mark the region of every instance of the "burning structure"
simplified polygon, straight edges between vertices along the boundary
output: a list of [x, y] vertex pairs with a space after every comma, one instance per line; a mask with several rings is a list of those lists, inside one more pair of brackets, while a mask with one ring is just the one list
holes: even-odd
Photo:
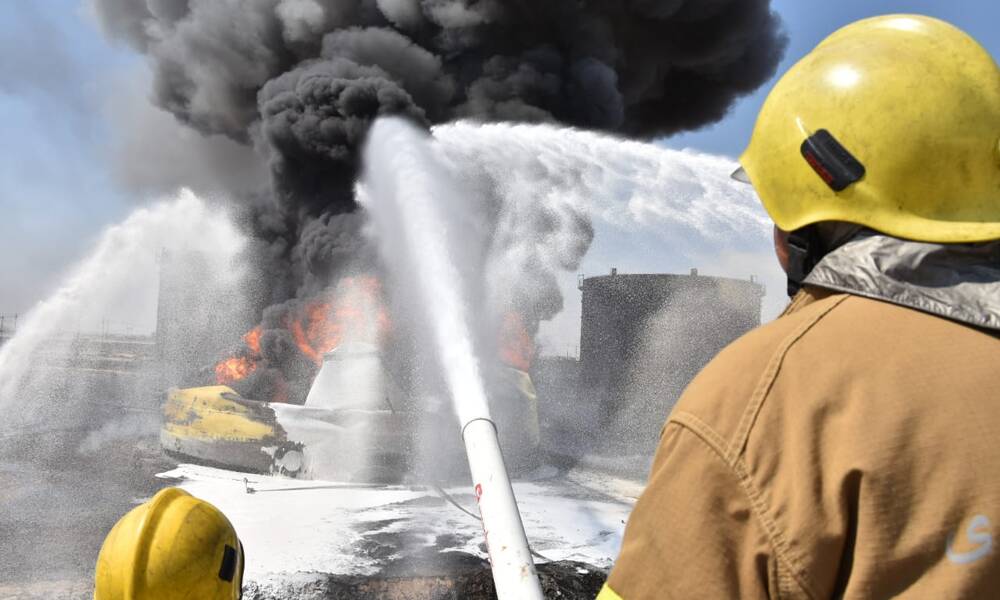
[[[324, 362], [324, 356], [345, 343], [359, 343], [382, 347], [388, 339], [392, 324], [385, 306], [380, 281], [372, 275], [361, 275], [343, 278], [332, 288], [308, 301], [290, 304], [279, 315], [268, 314], [263, 322], [243, 334], [238, 348], [217, 363], [209, 376], [216, 384], [233, 386], [251, 397], [277, 402], [299, 404], [305, 403], [313, 378]], [[265, 349], [264, 342], [273, 340], [264, 337], [265, 327], [271, 332], [270, 338], [280, 336], [280, 349]]]
[[[446, 479], [463, 470], [458, 436], [446, 436], [435, 444], [433, 460], [421, 454], [421, 435], [430, 435], [454, 419], [443, 400], [424, 397], [429, 392], [411, 379], [407, 341], [393, 325], [379, 279], [371, 275], [348, 276], [316, 299], [286, 307], [279, 318], [253, 327], [240, 336], [230, 333], [234, 326], [223, 319], [200, 320], [188, 304], [202, 300], [207, 288], [187, 268], [183, 274], [165, 258], [161, 273], [158, 355], [166, 359], [169, 386], [184, 382], [188, 387], [170, 390], [164, 408], [165, 422], [160, 435], [162, 448], [182, 458], [239, 470], [348, 481], [398, 481], [407, 475], [422, 472], [436, 480]], [[496, 420], [504, 425], [502, 438], [514, 468], [536, 465], [539, 440], [536, 401], [528, 370], [536, 350], [520, 316], [510, 312], [501, 320], [499, 363], [489, 370]], [[265, 325], [293, 344], [284, 351], [281, 365], [261, 345]], [[193, 351], [206, 365], [180, 373], [170, 357], [183, 356], [190, 362]], [[235, 348], [219, 351], [217, 339], [240, 339]], [[216, 340], [214, 345], [200, 342], [206, 334]]]

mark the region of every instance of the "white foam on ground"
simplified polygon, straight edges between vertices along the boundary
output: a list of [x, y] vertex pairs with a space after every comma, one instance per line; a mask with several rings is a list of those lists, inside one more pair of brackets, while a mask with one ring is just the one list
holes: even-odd
[[[307, 573], [369, 576], [378, 574], [388, 557], [373, 557], [360, 550], [369, 534], [404, 534], [415, 551], [421, 546], [436, 547], [438, 552], [459, 551], [486, 558], [479, 545], [484, 541], [480, 523], [449, 504], [432, 500], [440, 495], [434, 489], [397, 486], [359, 486], [320, 481], [303, 481], [277, 477], [247, 474], [193, 465], [183, 465], [159, 477], [180, 479], [179, 487], [216, 505], [233, 522], [247, 552], [246, 581], [260, 583], [282, 581]], [[618, 553], [625, 524], [640, 485], [593, 472], [570, 474], [546, 480], [513, 484], [528, 537], [533, 549], [551, 560], [576, 560], [607, 569]], [[474, 500], [466, 488], [452, 488], [445, 490], [469, 511], [475, 512]], [[247, 494], [244, 478], [256, 492]]]

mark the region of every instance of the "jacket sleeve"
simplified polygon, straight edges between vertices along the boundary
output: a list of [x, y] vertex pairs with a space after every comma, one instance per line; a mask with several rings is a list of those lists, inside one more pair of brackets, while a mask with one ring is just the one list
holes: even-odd
[[629, 519], [620, 553], [600, 598], [610, 600], [724, 598], [755, 599], [777, 597], [777, 565], [766, 533], [755, 515], [737, 476], [719, 453], [697, 433], [675, 422], [669, 422], [665, 427], [646, 488]]

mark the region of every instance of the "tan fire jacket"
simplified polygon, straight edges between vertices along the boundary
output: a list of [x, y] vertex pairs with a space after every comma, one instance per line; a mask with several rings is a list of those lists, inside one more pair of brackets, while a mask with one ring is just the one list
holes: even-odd
[[993, 333], [923, 312], [859, 296], [805, 288], [781, 318], [746, 335], [725, 350], [697, 376], [673, 410], [665, 427], [647, 487], [629, 520], [621, 552], [599, 600], [730, 598], [1000, 598], [1000, 550], [996, 546], [1000, 514], [1000, 339]]

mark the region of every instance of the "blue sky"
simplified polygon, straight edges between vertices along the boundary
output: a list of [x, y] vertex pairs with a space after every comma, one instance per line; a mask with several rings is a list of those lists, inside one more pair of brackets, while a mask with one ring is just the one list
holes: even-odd
[[[116, 179], [112, 147], [114, 136], [109, 117], [116, 95], [125, 93], [126, 82], [141, 70], [141, 60], [124, 47], [112, 45], [105, 40], [79, 0], [10, 0], [0, 3], [0, 287], [0, 314], [22, 313], [52, 290], [62, 275], [106, 225], [119, 221], [140, 201]], [[1000, 3], [993, 0], [909, 1], [841, 0], [775, 0], [773, 6], [783, 19], [791, 43], [779, 74], [836, 28], [863, 17], [894, 12], [918, 12], [951, 21], [977, 38], [996, 57], [1000, 56]], [[722, 122], [703, 130], [660, 141], [667, 146], [738, 156], [749, 137], [756, 114], [771, 83], [739, 102]]]
[[103, 109], [113, 79], [122, 71], [138, 64], [138, 59], [122, 49], [115, 49], [106, 44], [75, 0], [21, 1], [0, 2], [0, 157], [0, 276], [0, 314], [22, 313], [49, 291], [76, 257], [90, 245], [102, 227], [119, 220], [127, 210], [125, 196], [114, 181], [107, 154], [111, 130]]
[[[1000, 2], [994, 0], [839, 0], [772, 0], [772, 8], [782, 16], [789, 39], [789, 44], [785, 57], [778, 70], [779, 76], [831, 32], [861, 18], [890, 13], [913, 13], [929, 15], [951, 22], [977, 39], [997, 60], [1000, 55]], [[725, 119], [712, 126], [696, 132], [678, 135], [664, 141], [667, 146], [678, 148], [689, 147], [709, 152], [738, 157], [749, 139], [756, 115], [774, 81], [773, 79], [752, 95], [741, 100]]]

